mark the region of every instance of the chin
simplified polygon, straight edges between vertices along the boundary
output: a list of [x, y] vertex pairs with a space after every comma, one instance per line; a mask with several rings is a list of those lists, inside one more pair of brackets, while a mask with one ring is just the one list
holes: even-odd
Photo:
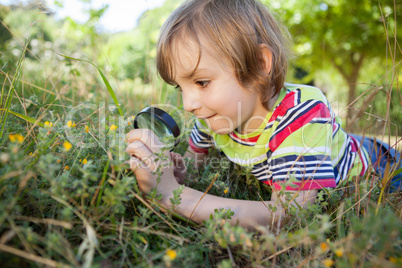
[[205, 121], [210, 129], [215, 133], [219, 135], [226, 135], [233, 132], [235, 128], [235, 124], [231, 123], [232, 122], [227, 122], [228, 120], [226, 119], [224, 120], [215, 120], [211, 122], [211, 120], [205, 120]]
[[216, 128], [211, 128], [211, 129], [215, 134], [222, 135], [226, 135], [231, 133], [235, 130], [232, 129], [226, 128], [220, 128], [214, 129]]

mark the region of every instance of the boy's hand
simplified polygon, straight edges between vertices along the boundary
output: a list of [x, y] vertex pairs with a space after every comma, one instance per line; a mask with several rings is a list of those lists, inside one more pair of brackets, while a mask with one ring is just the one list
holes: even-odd
[[[130, 163], [130, 167], [135, 174], [140, 188], [147, 193], [156, 187], [158, 193], [163, 195], [170, 194], [179, 186], [174, 175], [174, 166], [171, 160], [171, 156], [164, 145], [152, 131], [145, 129], [137, 129], [127, 133], [127, 139], [129, 143], [125, 151], [131, 155]], [[158, 177], [160, 177], [160, 180], [158, 184]]]

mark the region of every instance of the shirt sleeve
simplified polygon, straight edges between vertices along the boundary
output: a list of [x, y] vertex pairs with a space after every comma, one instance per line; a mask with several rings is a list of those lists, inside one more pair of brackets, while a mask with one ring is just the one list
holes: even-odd
[[207, 127], [204, 122], [198, 120], [197, 119], [191, 132], [189, 140], [189, 144], [192, 150], [197, 153], [201, 153], [208, 154], [208, 149], [212, 147], [213, 147], [214, 143], [213, 136], [212, 138], [211, 131]]
[[318, 100], [311, 100], [301, 103], [289, 109], [283, 117], [269, 140], [267, 156], [267, 161], [270, 177], [265, 183], [273, 186], [277, 191], [283, 187], [287, 190], [306, 190], [319, 189], [327, 187], [336, 187], [334, 171], [331, 159], [332, 127], [333, 118], [326, 104]]

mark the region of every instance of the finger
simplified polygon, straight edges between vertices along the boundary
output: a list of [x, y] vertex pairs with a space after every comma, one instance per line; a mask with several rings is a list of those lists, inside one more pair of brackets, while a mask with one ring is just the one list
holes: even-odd
[[143, 142], [139, 141], [134, 141], [130, 143], [127, 146], [125, 151], [131, 155], [135, 153], [136, 151], [137, 150], [143, 147], [147, 148], [149, 151], [149, 149]]
[[141, 167], [142, 163], [143, 162], [139, 159], [133, 156], [132, 156], [129, 161], [127, 161], [129, 165], [131, 170], [135, 171]]
[[154, 155], [143, 143], [139, 141], [134, 141], [136, 142], [131, 143], [127, 146], [126, 151], [128, 153], [132, 156], [130, 160], [130, 167], [135, 167], [139, 166], [149, 168], [154, 171], [155, 165], [151, 163], [154, 161]]
[[141, 169], [147, 169], [147, 170], [155, 172], [157, 168], [157, 164], [155, 160], [152, 156], [147, 158], [141, 159], [138, 158], [134, 156], [132, 156], [129, 161], [130, 168], [136, 173]]
[[136, 140], [143, 140], [151, 138], [155, 139], [158, 143], [163, 144], [159, 139], [151, 130], [147, 129], [135, 129], [126, 134], [127, 141], [132, 142]]
[[162, 159], [161, 159], [146, 147], [143, 143], [139, 141], [134, 141], [136, 142], [131, 143], [127, 146], [126, 151], [128, 153], [132, 156], [133, 161], [132, 165], [137, 166], [146, 167], [153, 171], [156, 171], [158, 167], [162, 162]]
[[147, 156], [150, 154], [154, 154], [155, 152], [145, 144], [141, 141], [137, 140], [128, 144], [125, 151], [131, 155], [135, 155], [141, 158], [144, 157], [142, 153], [145, 153], [145, 156]]
[[149, 179], [153, 177], [153, 176], [150, 169], [144, 165], [142, 161], [136, 157], [132, 157], [129, 162], [130, 167], [133, 172], [135, 173], [137, 180], [139, 186], [141, 190], [145, 192], [149, 192], [153, 187], [154, 189], [154, 183], [152, 179]]
[[159, 140], [159, 139], [151, 130], [147, 129], [136, 129], [129, 132], [126, 137], [127, 137], [128, 142], [140, 141], [145, 145], [152, 151], [155, 152], [165, 147], [164, 143]]

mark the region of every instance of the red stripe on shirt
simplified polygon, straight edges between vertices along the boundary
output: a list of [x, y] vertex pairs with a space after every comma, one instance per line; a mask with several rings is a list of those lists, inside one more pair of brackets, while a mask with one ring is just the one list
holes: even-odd
[[362, 152], [363, 149], [358, 147], [360, 146], [359, 142], [354, 138], [355, 137], [349, 136], [352, 140], [353, 142], [351, 143], [352, 147], [352, 152], [356, 152], [357, 151], [359, 156], [361, 160], [362, 165], [362, 169], [360, 175], [361, 176], [363, 176], [365, 174], [367, 167], [365, 164], [366, 161], [365, 160], [363, 157]]
[[241, 138], [234, 133], [236, 132], [233, 132], [229, 135], [232, 135], [234, 138], [244, 142], [255, 142], [253, 143], [257, 142], [260, 136], [261, 135], [258, 135], [254, 137], [248, 138], [244, 138], [246, 139]]
[[320, 118], [330, 118], [330, 113], [327, 107], [323, 103], [319, 103], [308, 111], [307, 113], [301, 116], [295, 120], [291, 122], [269, 142], [269, 146], [272, 152], [274, 152], [281, 144], [287, 137], [300, 128], [307, 124], [313, 119], [317, 117]]
[[293, 107], [294, 107], [295, 91], [293, 91], [288, 94], [285, 97], [280, 104], [275, 110], [269, 121], [270, 122], [274, 121], [278, 118], [276, 117], [284, 116], [288, 110], [289, 109]]
[[337, 131], [338, 125], [336, 123], [335, 117], [332, 122], [333, 129], [333, 133], [335, 133], [336, 129]]
[[[335, 178], [332, 178], [328, 179], [311, 179], [301, 182], [292, 182], [292, 184], [299, 186], [297, 187], [286, 186], [285, 190], [297, 191], [300, 190], [308, 190], [321, 189], [327, 187], [331, 188], [335, 188], [336, 187], [336, 183]], [[263, 182], [267, 184], [274, 187], [275, 190], [281, 190], [282, 186], [287, 182], [285, 181], [275, 182], [269, 181], [265, 181]]]
[[200, 148], [195, 145], [192, 140], [190, 136], [189, 141], [189, 145], [194, 152], [199, 153], [208, 154], [208, 149], [206, 148]]

